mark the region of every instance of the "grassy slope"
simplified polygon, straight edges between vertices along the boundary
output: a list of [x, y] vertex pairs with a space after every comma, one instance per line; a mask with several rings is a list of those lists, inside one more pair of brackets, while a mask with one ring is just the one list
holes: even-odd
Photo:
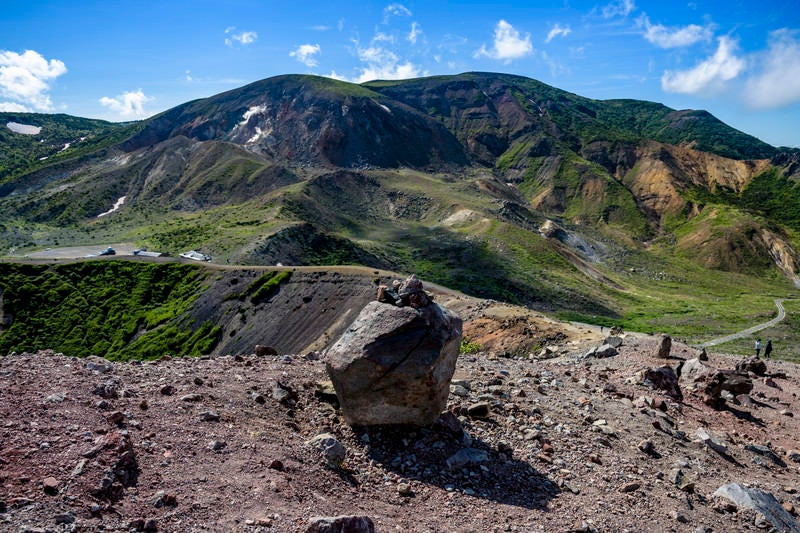
[[178, 264], [144, 264], [121, 261], [88, 261], [50, 266], [0, 263], [0, 287], [2, 291], [4, 312], [13, 316], [13, 323], [0, 337], [0, 353], [50, 348], [77, 356], [98, 355], [112, 359], [153, 358], [168, 354], [198, 355], [209, 352], [217, 341], [218, 331], [214, 324], [205, 324], [195, 329], [181, 322], [180, 317], [188, 311], [202, 287], [204, 273], [196, 267]]

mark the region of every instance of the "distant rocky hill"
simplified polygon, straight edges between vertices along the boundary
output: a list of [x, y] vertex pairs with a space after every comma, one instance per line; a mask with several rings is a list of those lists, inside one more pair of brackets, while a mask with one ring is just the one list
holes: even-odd
[[[313, 76], [289, 75], [266, 79], [216, 96], [188, 102], [145, 121], [120, 126], [55, 115], [0, 115], [2, 121], [42, 126], [38, 137], [4, 129], [0, 146], [25, 146], [58, 130], [58, 143], [0, 167], [0, 254], [15, 256], [40, 247], [133, 240], [140, 246], [174, 254], [198, 248], [222, 262], [267, 265], [359, 264], [417, 274], [478, 296], [509, 300], [547, 310], [564, 309], [616, 319], [625, 314], [616, 291], [652, 281], [654, 271], [681, 278], [688, 271], [704, 284], [719, 274], [794, 281], [800, 266], [796, 230], [800, 229], [800, 190], [795, 187], [798, 153], [778, 149], [731, 128], [704, 111], [670, 109], [660, 104], [630, 100], [592, 100], [522, 77], [485, 72], [399, 81], [378, 81], [359, 85]], [[61, 151], [67, 139], [86, 136], [93, 144]], [[559, 231], [540, 232], [546, 224], [555, 224]]]

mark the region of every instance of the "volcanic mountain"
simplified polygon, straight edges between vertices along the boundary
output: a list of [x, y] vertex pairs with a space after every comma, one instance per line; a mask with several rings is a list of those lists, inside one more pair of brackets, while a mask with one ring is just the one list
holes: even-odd
[[799, 152], [777, 148], [729, 127], [705, 111], [675, 110], [656, 103], [632, 100], [591, 100], [524, 77], [489, 73], [353, 84], [314, 76], [286, 75], [267, 79], [214, 96], [186, 103], [139, 123], [113, 124], [65, 116], [1, 113], [2, 122], [41, 127], [35, 136], [4, 129], [0, 141], [0, 254], [17, 255], [36, 248], [81, 244], [125, 242], [175, 255], [190, 248], [204, 251], [220, 263], [306, 265], [353, 264], [411, 272], [478, 296], [508, 300], [546, 310], [571, 310], [584, 316], [620, 317], [635, 288], [670, 279], [690, 285], [741, 283], [739, 275], [790, 288], [799, 268], [796, 233], [800, 228], [800, 193], [796, 186]]

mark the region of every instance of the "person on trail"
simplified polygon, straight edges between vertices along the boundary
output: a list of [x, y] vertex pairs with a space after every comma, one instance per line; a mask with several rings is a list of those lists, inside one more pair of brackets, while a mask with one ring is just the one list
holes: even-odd
[[760, 353], [761, 349], [761, 339], [759, 338], [757, 338], [755, 342], [755, 357], [758, 358], [759, 358]]
[[770, 358], [772, 350], [772, 344], [771, 340], [768, 340], [764, 348], [764, 354], [765, 358]]

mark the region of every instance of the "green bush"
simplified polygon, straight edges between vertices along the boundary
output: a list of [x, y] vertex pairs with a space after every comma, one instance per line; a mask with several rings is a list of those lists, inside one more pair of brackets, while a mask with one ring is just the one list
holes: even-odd
[[475, 342], [470, 341], [467, 337], [463, 337], [460, 346], [459, 354], [473, 354], [482, 351], [482, 346]]

